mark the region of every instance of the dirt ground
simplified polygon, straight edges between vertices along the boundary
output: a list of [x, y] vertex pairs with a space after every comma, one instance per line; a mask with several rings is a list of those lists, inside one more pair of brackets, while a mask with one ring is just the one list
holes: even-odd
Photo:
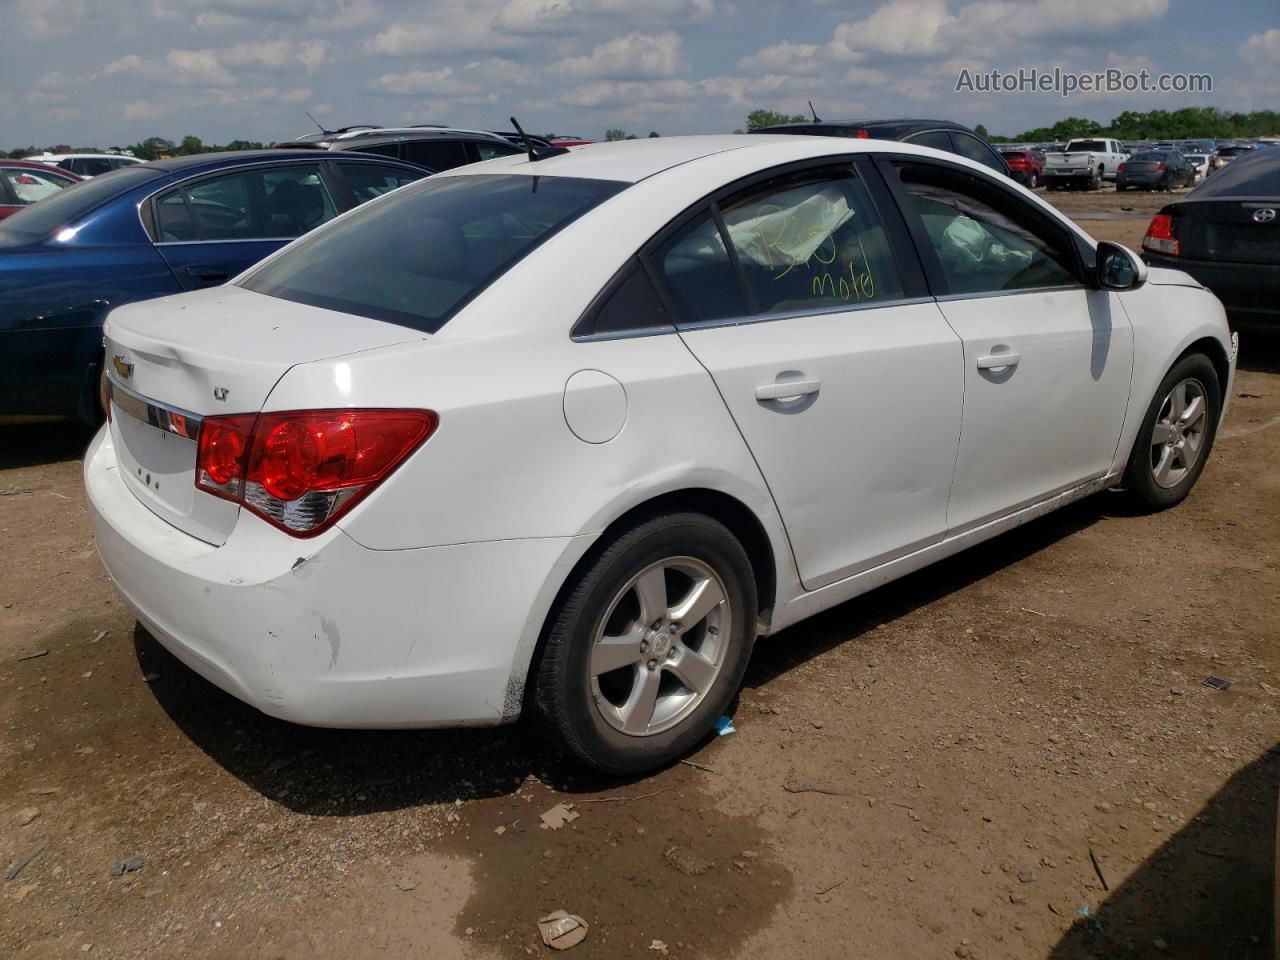
[[[547, 954], [535, 921], [560, 907], [587, 920], [590, 933], [568, 956], [719, 958], [1257, 958], [1270, 957], [1276, 799], [1280, 776], [1280, 573], [1280, 335], [1247, 326], [1229, 415], [1202, 479], [1186, 504], [1156, 516], [1133, 515], [1118, 494], [1097, 496], [761, 642], [733, 717], [737, 733], [711, 741], [688, 761], [640, 782], [603, 782], [554, 757], [524, 727], [449, 733], [351, 733], [302, 729], [263, 717], [192, 675], [133, 623], [99, 565], [87, 521], [78, 466], [86, 435], [51, 425], [0, 429], [0, 868], [22, 867], [0, 886], [0, 954], [9, 957], [515, 958]], [[1094, 234], [1135, 245], [1163, 196], [1055, 193]], [[554, 830], [540, 827], [540, 815], [563, 802], [579, 817]], [[113, 877], [114, 864], [141, 857], [139, 868]], [[1203, 685], [1210, 675], [1231, 681], [1227, 691]]]

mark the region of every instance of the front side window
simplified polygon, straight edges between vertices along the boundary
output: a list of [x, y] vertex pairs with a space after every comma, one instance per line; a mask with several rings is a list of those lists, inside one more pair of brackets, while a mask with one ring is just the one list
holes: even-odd
[[156, 239], [161, 242], [234, 241], [297, 237], [336, 216], [336, 207], [322, 179], [318, 165], [308, 164], [288, 167], [275, 166], [251, 168], [199, 180], [175, 188], [156, 199], [155, 206]]
[[552, 235], [626, 187], [615, 181], [515, 175], [428, 177], [379, 202], [358, 208], [340, 221], [297, 242], [240, 281], [242, 287], [269, 296], [397, 324], [434, 334], [461, 308]]
[[423, 174], [400, 167], [387, 166], [376, 163], [348, 163], [338, 163], [339, 168], [358, 203], [363, 203], [421, 178]]
[[471, 145], [475, 152], [477, 161], [483, 161], [499, 157], [509, 156], [522, 152], [519, 148], [511, 145], [493, 142], [475, 141]]
[[12, 192], [17, 204], [28, 205], [55, 194], [72, 185], [75, 181], [59, 176], [25, 168], [2, 168], [0, 174]]
[[908, 142], [922, 146], [949, 152], [955, 152], [948, 132], [944, 130], [936, 130], [922, 133], [908, 138]]
[[915, 211], [922, 221], [951, 293], [967, 294], [999, 292], [1077, 284], [1072, 265], [1071, 239], [1066, 230], [1046, 223], [1034, 209], [1011, 193], [963, 172], [932, 164], [898, 163], [896, 167]]
[[757, 311], [765, 314], [820, 309], [902, 298], [903, 288], [881, 220], [864, 184], [850, 169], [805, 172], [727, 204], [721, 215]]

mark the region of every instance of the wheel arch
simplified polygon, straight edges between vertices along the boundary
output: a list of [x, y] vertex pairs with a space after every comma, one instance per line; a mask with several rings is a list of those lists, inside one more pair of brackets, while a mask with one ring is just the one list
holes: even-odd
[[1230, 373], [1230, 361], [1222, 344], [1216, 337], [1206, 336], [1190, 342], [1173, 360], [1166, 369], [1166, 373], [1185, 358], [1196, 353], [1201, 353], [1207, 356], [1213, 366], [1218, 377], [1220, 409], [1225, 409], [1228, 397]]
[[527, 661], [515, 665], [516, 677], [521, 666], [528, 668], [519, 681], [522, 686], [519, 700], [524, 708], [529, 707], [539, 661], [546, 642], [548, 628], [564, 597], [582, 573], [610, 543], [623, 533], [656, 516], [682, 512], [701, 513], [722, 523], [741, 543], [748, 556], [756, 584], [759, 619], [767, 622], [777, 601], [778, 575], [775, 546], [762, 519], [742, 500], [723, 491], [707, 487], [686, 487], [656, 494], [626, 509], [604, 527], [571, 567], [558, 586], [551, 602], [543, 613], [535, 643]]

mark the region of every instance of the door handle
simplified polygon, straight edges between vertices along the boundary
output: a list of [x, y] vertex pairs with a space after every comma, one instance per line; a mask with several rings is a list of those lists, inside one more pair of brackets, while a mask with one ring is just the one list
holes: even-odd
[[186, 273], [194, 279], [207, 283], [223, 283], [230, 277], [228, 271], [223, 267], [200, 265], [186, 266]]
[[976, 364], [977, 368], [983, 370], [991, 370], [1017, 366], [1021, 359], [1020, 353], [1012, 352], [1003, 352], [978, 357]]
[[758, 401], [777, 401], [795, 399], [804, 396], [818, 393], [821, 385], [820, 380], [812, 379], [810, 380], [800, 380], [776, 382], [758, 386], [755, 391], [755, 396]]

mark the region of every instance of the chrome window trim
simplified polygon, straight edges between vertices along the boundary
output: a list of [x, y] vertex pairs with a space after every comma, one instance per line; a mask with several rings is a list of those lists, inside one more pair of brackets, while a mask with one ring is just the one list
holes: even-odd
[[1087, 291], [1091, 289], [1082, 283], [1074, 283], [1048, 286], [1036, 286], [1006, 290], [950, 293], [938, 296], [934, 299], [940, 303], [976, 299], [986, 299], [1031, 294], [1077, 291]]
[[238, 244], [261, 242], [291, 242], [306, 234], [301, 234], [296, 236], [278, 237], [259, 237], [239, 239], [226, 239], [179, 241], [152, 241], [152, 245], [156, 247], [204, 245], [233, 243]]
[[120, 384], [108, 371], [107, 380], [110, 393], [109, 402], [122, 413], [134, 419], [195, 443], [203, 420], [202, 415], [146, 397]]

